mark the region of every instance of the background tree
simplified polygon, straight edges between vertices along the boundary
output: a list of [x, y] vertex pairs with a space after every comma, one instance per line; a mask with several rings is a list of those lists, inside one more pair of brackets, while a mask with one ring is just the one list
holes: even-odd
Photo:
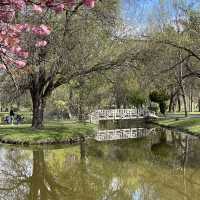
[[165, 115], [165, 112], [167, 108], [166, 101], [169, 100], [169, 96], [166, 92], [165, 90], [161, 89], [162, 90], [152, 91], [149, 95], [149, 97], [152, 102], [154, 102], [158, 103], [160, 108], [160, 112]]

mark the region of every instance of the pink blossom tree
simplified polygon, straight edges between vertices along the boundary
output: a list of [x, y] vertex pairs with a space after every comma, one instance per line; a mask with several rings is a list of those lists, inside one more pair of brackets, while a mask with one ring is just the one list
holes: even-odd
[[14, 71], [17, 84], [20, 92], [27, 90], [31, 93], [33, 115], [32, 122], [32, 127], [37, 129], [43, 127], [44, 110], [46, 106], [46, 102], [48, 98], [56, 88], [64, 84], [68, 84], [77, 78], [86, 76], [92, 73], [98, 73], [99, 71], [108, 70], [122, 66], [132, 62], [132, 55], [120, 53], [120, 48], [112, 47], [115, 42], [113, 35], [114, 22], [116, 13], [118, 0], [101, 1], [94, 9], [88, 11], [88, 9], [93, 8], [95, 4], [95, 0], [39, 0], [41, 1], [15, 0], [22, 6], [12, 7], [16, 5], [9, 3], [7, 6], [5, 1], [14, 2], [14, 0], [6, 0], [0, 4], [8, 14], [8, 9], [17, 11], [9, 18], [5, 15], [4, 11], [0, 12], [0, 16], [4, 16], [1, 21], [0, 42], [0, 52], [1, 63], [0, 67], [12, 75]]
[[44, 24], [37, 25], [26, 23], [22, 20], [19, 24], [17, 17], [19, 14], [23, 16], [37, 15], [41, 15], [41, 19], [46, 12], [54, 12], [57, 14], [61, 13], [65, 11], [73, 11], [77, 6], [84, 5], [89, 8], [93, 8], [95, 4], [95, 0], [84, 0], [80, 1], [72, 0], [1, 0], [0, 3], [0, 69], [4, 69], [11, 74], [11, 67], [21, 68], [25, 67], [27, 63], [26, 60], [29, 56], [31, 52], [28, 52], [25, 46], [23, 38], [26, 33], [31, 33], [37, 37], [35, 44], [36, 47], [44, 47], [47, 45], [47, 41], [43, 39], [43, 40], [39, 39], [42, 37], [48, 36], [52, 31], [50, 27]]
[[[55, 16], [64, 13], [71, 15], [81, 7], [85, 7], [90, 9], [95, 6], [95, 0], [1, 0], [0, 3], [0, 70], [8, 73], [12, 79], [17, 89], [23, 89], [18, 87], [19, 85], [16, 80], [16, 78], [19, 74], [22, 68], [24, 74], [28, 70], [32, 72], [36, 69], [31, 70], [30, 68], [35, 65], [34, 63], [27, 61], [32, 58], [37, 50], [42, 51], [48, 46], [48, 38], [50, 34], [54, 31], [48, 22], [48, 16], [46, 19], [47, 14], [52, 14]], [[38, 128], [42, 127], [45, 97], [41, 95], [40, 87], [41, 85], [45, 86], [45, 83], [39, 82], [41, 74], [37, 72], [46, 71], [41, 69], [41, 66], [39, 66], [35, 73], [37, 75], [33, 77], [29, 74], [32, 79], [32, 86], [30, 89], [29, 87], [32, 98], [33, 106], [33, 120], [32, 125], [34, 128]]]

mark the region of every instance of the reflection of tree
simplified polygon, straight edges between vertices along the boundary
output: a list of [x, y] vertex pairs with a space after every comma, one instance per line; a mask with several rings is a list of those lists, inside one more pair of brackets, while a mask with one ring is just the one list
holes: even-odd
[[[190, 157], [190, 140], [185, 138], [180, 139], [175, 133], [172, 137], [163, 136], [154, 140], [158, 143], [167, 143], [171, 146], [175, 146], [172, 152], [176, 152], [176, 148], [180, 149], [174, 156], [170, 153], [167, 159], [162, 157], [162, 153], [156, 160], [157, 153], [151, 151], [152, 140], [149, 138], [116, 142], [107, 142], [103, 143], [91, 142], [87, 143], [83, 142], [78, 146], [74, 146], [65, 149], [49, 151], [44, 151], [40, 150], [27, 153], [26, 151], [12, 150], [7, 150], [3, 153], [5, 160], [0, 158], [0, 199], [5, 200], [88, 200], [120, 200], [124, 199], [128, 200], [135, 199], [147, 200], [168, 199], [177, 199], [175, 200], [190, 199], [197, 200], [200, 194], [199, 190], [200, 186], [200, 171], [198, 167], [192, 167], [185, 164], [185, 169], [187, 173], [183, 174], [183, 166], [181, 161], [190, 162], [191, 157], [195, 161], [196, 152]], [[184, 144], [182, 140], [187, 141], [187, 148], [183, 151]], [[198, 145], [193, 150], [197, 151]], [[161, 147], [157, 146], [158, 152]], [[165, 134], [171, 135], [167, 131]], [[180, 140], [182, 144], [180, 148]]]
[[191, 154], [188, 147], [193, 145], [190, 141], [189, 137], [187, 135], [177, 134], [172, 130], [169, 130], [161, 128], [162, 129], [158, 129], [158, 133], [156, 142], [154, 142], [151, 146], [151, 151], [155, 154], [153, 155], [157, 158], [158, 162], [162, 162], [163, 164], [167, 164], [171, 166], [177, 166], [177, 168], [181, 168], [184, 170], [186, 167], [188, 160], [189, 154]]
[[[127, 141], [116, 142], [104, 143], [98, 146], [97, 145], [91, 146], [91, 155], [94, 157], [98, 157], [106, 162], [109, 162], [106, 160], [112, 160], [116, 162], [122, 162], [125, 170], [129, 171], [124, 178], [133, 180], [138, 183], [134, 186], [132, 185], [133, 198], [140, 199], [147, 199], [151, 200], [160, 199], [174, 199], [179, 200], [186, 199], [199, 200], [200, 191], [200, 181], [199, 157], [197, 153], [200, 153], [198, 148], [199, 142], [198, 140], [192, 140], [185, 136], [181, 136], [179, 134], [164, 130], [164, 131], [152, 137], [157, 137], [154, 139], [147, 139]], [[153, 141], [152, 148], [153, 153], [146, 147]], [[184, 175], [184, 166], [187, 171]], [[194, 141], [198, 141], [196, 146]], [[129, 173], [133, 170], [133, 174]], [[188, 165], [188, 162], [193, 164]], [[130, 182], [127, 186], [130, 187]], [[136, 190], [133, 190], [135, 186]]]
[[[47, 168], [44, 158], [44, 153], [41, 149], [40, 151], [33, 151], [32, 174], [29, 176], [28, 170], [30, 170], [30, 165], [25, 165], [22, 159], [24, 156], [21, 151], [21, 158], [20, 156], [16, 159], [11, 152], [7, 152], [8, 154], [5, 165], [7, 169], [1, 170], [1, 177], [4, 181], [1, 185], [0, 191], [2, 192], [0, 197], [6, 199], [6, 200], [11, 199], [13, 200], [18, 199], [22, 200], [27, 198], [31, 200], [35, 200], [40, 199], [44, 200], [49, 199], [56, 200], [60, 200], [59, 195], [69, 190], [68, 188], [62, 186], [62, 184], [57, 182], [55, 178], [52, 175]], [[26, 159], [30, 159], [27, 156]]]
[[[30, 179], [30, 190], [29, 199], [33, 200], [42, 199], [47, 199], [47, 196], [53, 196], [50, 194], [55, 193], [54, 197], [55, 196], [56, 198], [56, 194], [53, 190], [55, 189], [50, 185], [51, 178], [49, 178], [49, 176], [48, 172], [46, 168], [46, 165], [44, 161], [44, 153], [41, 149], [41, 151], [33, 151], [33, 168], [32, 175]], [[47, 187], [48, 186], [50, 187]]]
[[26, 194], [27, 192], [27, 187], [26, 187], [29, 181], [29, 178], [27, 178], [29, 173], [28, 167], [31, 163], [30, 162], [27, 158], [29, 155], [23, 152], [23, 153], [17, 150], [15, 151], [11, 150], [7, 150], [6, 153], [4, 152], [0, 154], [5, 154], [4, 159], [3, 157], [0, 161], [0, 181], [1, 179], [0, 186], [0, 199], [12, 200], [13, 199], [24, 199], [23, 195], [21, 194]]
[[[188, 136], [183, 134], [178, 133], [178, 134], [173, 131], [168, 130], [164, 129], [161, 129], [160, 139], [157, 143], [153, 144], [151, 148], [155, 155], [155, 156], [160, 155], [158, 162], [159, 164], [167, 162], [167, 167], [170, 167], [170, 170], [165, 170], [164, 172], [160, 172], [160, 177], [153, 177], [151, 184], [153, 184], [161, 191], [162, 197], [161, 199], [167, 196], [171, 199], [171, 198], [176, 199], [199, 199], [196, 197], [200, 195], [199, 189], [197, 189], [200, 185], [198, 186], [195, 181], [199, 179], [199, 167], [197, 173], [197, 177], [191, 176], [196, 170], [195, 168], [190, 169], [188, 163], [194, 163], [198, 164], [198, 156], [195, 157], [193, 161], [190, 159], [194, 156], [190, 156], [193, 154], [192, 149], [194, 145], [193, 142], [199, 140], [195, 140]], [[157, 184], [159, 181], [159, 185]]]
[[[31, 160], [31, 156], [22, 151], [18, 153], [18, 157], [15, 156], [16, 150], [6, 152], [6, 159], [4, 163], [5, 167], [5, 170], [1, 170], [0, 185], [0, 199], [13, 200], [21, 200], [25, 199], [34, 200], [42, 200], [87, 199], [120, 199], [120, 197], [127, 197], [127, 193], [124, 193], [125, 189], [125, 184], [121, 184], [121, 177], [116, 181], [113, 171], [116, 167], [115, 164], [107, 165], [106, 163], [98, 162], [92, 159], [88, 161], [86, 157], [86, 144], [81, 142], [80, 149], [80, 156], [81, 160], [75, 160], [74, 165], [72, 160], [73, 156], [66, 155], [65, 153], [60, 166], [56, 157], [53, 157], [49, 160], [45, 159], [46, 155], [43, 150], [33, 151], [32, 163]], [[50, 152], [47, 152], [47, 154], [54, 154]], [[29, 160], [28, 164], [25, 162]]]
[[154, 160], [161, 164], [162, 163], [165, 165], [174, 165], [173, 161], [177, 162], [177, 150], [175, 144], [175, 140], [173, 133], [171, 136], [171, 141], [168, 141], [167, 138], [167, 130], [165, 129], [159, 129], [159, 133], [156, 138], [156, 142], [154, 142], [151, 146], [151, 150], [153, 154], [153, 158], [154, 157], [156, 158]]

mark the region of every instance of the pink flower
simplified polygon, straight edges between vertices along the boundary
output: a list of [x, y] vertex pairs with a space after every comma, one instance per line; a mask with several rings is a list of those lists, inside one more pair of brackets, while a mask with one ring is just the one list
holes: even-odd
[[64, 4], [59, 4], [54, 7], [52, 9], [57, 13], [63, 12], [65, 7]]
[[47, 41], [43, 41], [45, 40], [41, 41], [37, 41], [35, 45], [37, 47], [45, 47], [47, 45]]
[[21, 9], [25, 8], [26, 4], [24, 0], [9, 0], [11, 5], [14, 5], [17, 10], [23, 10]]
[[44, 2], [47, 7], [51, 7], [53, 3], [53, 0], [45, 0], [47, 1], [42, 1], [43, 4]]
[[11, 25], [10, 27], [9, 25], [9, 31], [13, 33], [11, 34], [16, 34], [16, 35], [20, 33], [21, 33], [22, 29], [20, 29], [20, 27], [15, 25]]
[[40, 14], [44, 11], [43, 10], [42, 7], [34, 4], [32, 9], [35, 13]]
[[20, 30], [21, 31], [30, 31], [31, 25], [24, 23], [26, 24], [17, 24], [15, 25], [16, 29]]
[[0, 41], [1, 43], [4, 39], [4, 36], [3, 38], [0, 32]]
[[5, 70], [6, 68], [7, 67], [3, 64], [0, 64], [0, 70]]
[[48, 26], [44, 25], [40, 25], [39, 27], [34, 27], [32, 28], [32, 32], [36, 35], [42, 36], [46, 36], [50, 34], [51, 32], [50, 28]]
[[29, 52], [25, 51], [21, 50], [23, 51], [20, 51], [16, 54], [19, 56], [25, 59], [29, 57]]
[[2, 10], [0, 12], [0, 19], [4, 22], [8, 22], [13, 20], [11, 19], [13, 19], [15, 15], [15, 11], [11, 9], [9, 11], [5, 10], [6, 11]]
[[95, 6], [95, 0], [83, 0], [83, 2], [87, 7], [92, 8]]
[[12, 53], [17, 53], [21, 51], [22, 50], [20, 46], [17, 46], [13, 47], [10, 49]]
[[7, 53], [7, 49], [4, 48], [0, 48], [0, 53], [4, 53], [3, 54]]
[[2, 30], [1, 33], [1, 35], [6, 35], [8, 33], [6, 31]]
[[26, 61], [21, 60], [17, 60], [15, 61], [16, 67], [21, 68], [25, 67], [26, 65]]

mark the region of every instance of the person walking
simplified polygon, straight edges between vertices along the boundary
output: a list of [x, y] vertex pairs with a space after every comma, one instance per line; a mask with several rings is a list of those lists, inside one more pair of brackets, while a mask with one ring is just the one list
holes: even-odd
[[11, 107], [10, 113], [10, 117], [11, 123], [13, 126], [14, 120], [14, 116], [15, 114], [12, 108]]

